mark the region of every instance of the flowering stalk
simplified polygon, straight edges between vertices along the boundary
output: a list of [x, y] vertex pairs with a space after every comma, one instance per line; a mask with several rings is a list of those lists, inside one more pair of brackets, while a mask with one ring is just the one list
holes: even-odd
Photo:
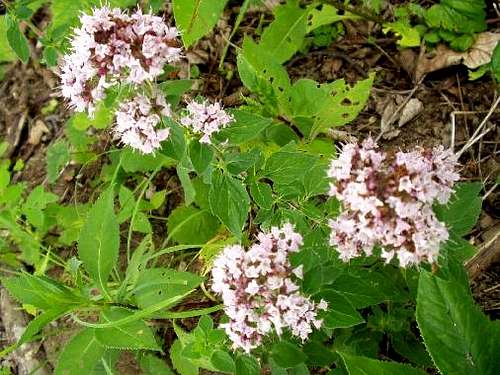
[[227, 246], [215, 261], [212, 271], [213, 291], [221, 295], [224, 303], [224, 309], [230, 320], [222, 326], [233, 343], [233, 348], [240, 348], [248, 352], [260, 345], [264, 337], [274, 331], [280, 336], [285, 328], [304, 341], [312, 331], [313, 327], [320, 328], [323, 322], [317, 316], [319, 310], [326, 310], [328, 304], [323, 300], [318, 304], [300, 294], [298, 285], [293, 280], [302, 278], [302, 266], [293, 269], [288, 259], [289, 253], [298, 252], [302, 242], [302, 236], [296, 232], [291, 224], [286, 224], [281, 228], [273, 227], [270, 233], [259, 233], [257, 242], [247, 252], [241, 245]]
[[233, 121], [233, 117], [224, 111], [218, 102], [211, 104], [206, 101], [201, 102], [191, 101], [187, 106], [187, 114], [180, 121], [182, 125], [191, 129], [194, 133], [203, 134], [199, 142], [211, 144], [211, 135], [218, 132], [225, 127]]
[[372, 255], [374, 247], [378, 246], [382, 248], [382, 257], [388, 262], [396, 255], [402, 267], [423, 262], [436, 263], [440, 245], [448, 239], [448, 232], [444, 224], [438, 221], [432, 209], [432, 204], [437, 201], [442, 205], [448, 201], [453, 190], [454, 182], [459, 180], [459, 176], [456, 172], [457, 158], [450, 150], [446, 150], [441, 146], [428, 150], [421, 149], [411, 152], [399, 152], [392, 154], [381, 152], [372, 139], [366, 139], [361, 146], [353, 144], [346, 144], [338, 158], [332, 161], [327, 175], [334, 180], [330, 185], [330, 196], [336, 197], [343, 205], [344, 211], [335, 219], [331, 219], [329, 223], [331, 230], [330, 244], [337, 247], [341, 259], [345, 261], [365, 254]]

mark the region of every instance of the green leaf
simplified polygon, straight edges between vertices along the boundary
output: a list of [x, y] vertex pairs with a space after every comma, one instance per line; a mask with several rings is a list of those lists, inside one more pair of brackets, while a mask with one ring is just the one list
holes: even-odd
[[153, 171], [163, 166], [168, 167], [173, 165], [172, 159], [168, 158], [163, 154], [157, 153], [155, 155], [149, 154], [142, 154], [133, 150], [133, 149], [127, 147], [121, 150], [121, 166], [125, 172], [129, 173], [140, 172], [148, 172]]
[[287, 341], [280, 341], [272, 346], [271, 352], [271, 356], [278, 366], [285, 368], [289, 368], [294, 367], [306, 361], [307, 355], [302, 352], [297, 346]]
[[236, 360], [236, 370], [235, 375], [260, 375], [260, 366], [256, 358], [252, 356], [248, 355], [239, 355]]
[[24, 304], [32, 305], [43, 310], [60, 309], [80, 304], [83, 301], [70, 290], [70, 289], [56, 281], [43, 276], [35, 276], [24, 273], [19, 276], [6, 279], [2, 279], [2, 282], [9, 292], [15, 299]]
[[[143, 349], [150, 350], [156, 350], [160, 351], [161, 349], [157, 342], [151, 329], [143, 320], [137, 320], [129, 323], [110, 328], [96, 329], [95, 336], [101, 345], [107, 348], [130, 350], [139, 350]], [[106, 310], [101, 313], [101, 321], [105, 323], [113, 322], [131, 316], [133, 312], [123, 308], [114, 307], [110, 309]]]
[[449, 281], [441, 279], [427, 271], [421, 271], [418, 289], [416, 316], [418, 325], [426, 347], [439, 370], [444, 374], [484, 375], [496, 373], [496, 361], [492, 358], [498, 358], [499, 349], [498, 340], [495, 344], [495, 334], [492, 334], [493, 325], [474, 303], [468, 290], [453, 279]]
[[230, 111], [235, 120], [227, 127], [221, 130], [216, 136], [218, 140], [223, 141], [227, 140], [232, 144], [238, 145], [249, 141], [255, 138], [272, 123], [272, 119], [263, 117], [253, 113], [242, 110], [234, 110]]
[[16, 22], [12, 20], [6, 34], [10, 46], [22, 62], [26, 64], [28, 61], [30, 56], [30, 52], [29, 48], [28, 41], [24, 35], [20, 32], [19, 26]]
[[196, 172], [200, 175], [207, 169], [214, 156], [214, 153], [211, 147], [207, 144], [201, 143], [197, 140], [192, 140], [189, 146], [189, 153], [191, 161]]
[[225, 351], [217, 350], [212, 355], [210, 360], [213, 366], [219, 371], [227, 373], [234, 374], [236, 369], [234, 361], [230, 354]]
[[174, 375], [174, 373], [167, 365], [163, 360], [159, 358], [152, 354], [146, 354], [141, 357], [140, 362], [140, 366], [145, 375]]
[[274, 61], [281, 64], [288, 60], [301, 48], [306, 34], [306, 30], [308, 11], [300, 6], [298, 0], [289, 0], [285, 4], [277, 6], [274, 10], [274, 14], [275, 18], [271, 25], [264, 30], [258, 48], [273, 56]]
[[64, 306], [59, 308], [55, 307], [45, 311], [38, 315], [37, 317], [30, 321], [23, 333], [17, 344], [19, 346], [23, 344], [32, 340], [34, 336], [38, 334], [46, 325], [62, 316], [68, 312], [72, 308]]
[[358, 82], [352, 87], [342, 79], [329, 83], [321, 84], [309, 79], [299, 79], [295, 84], [285, 91], [285, 95], [281, 102], [285, 113], [289, 117], [291, 117], [304, 135], [309, 136], [314, 135], [329, 128], [341, 126], [350, 122], [356, 118], [360, 111], [364, 108], [369, 96], [374, 77], [373, 73], [369, 78]]
[[342, 328], [348, 328], [363, 323], [364, 319], [344, 296], [334, 290], [323, 290], [320, 294], [328, 303], [328, 310], [324, 317], [324, 327], [329, 329]]
[[172, 345], [170, 349], [170, 358], [172, 362], [173, 367], [182, 375], [198, 375], [199, 371], [198, 367], [194, 364], [182, 354], [184, 348], [180, 339], [176, 339]]
[[236, 175], [247, 171], [261, 161], [262, 157], [262, 152], [258, 148], [254, 148], [249, 151], [241, 153], [230, 154], [226, 156], [226, 165], [227, 169], [231, 174]]
[[212, 183], [209, 194], [209, 201], [212, 213], [217, 216], [236, 237], [241, 240], [242, 236], [242, 230], [246, 222], [250, 206], [250, 200], [244, 184], [234, 177], [224, 174], [219, 171], [215, 171], [212, 178]]
[[0, 15], [0, 62], [7, 62], [15, 60], [16, 55], [9, 45], [9, 42], [7, 38], [7, 31], [8, 27], [7, 22], [7, 17], [4, 15]]
[[317, 367], [330, 367], [337, 359], [335, 353], [326, 346], [317, 341], [310, 340], [304, 345], [303, 349], [304, 353], [308, 356], [307, 364]]
[[97, 200], [90, 210], [80, 234], [78, 241], [78, 254], [85, 267], [103, 293], [107, 294], [107, 281], [110, 274], [118, 259], [119, 245], [119, 225], [116, 218], [114, 210], [114, 195], [113, 188], [109, 187]]
[[355, 308], [361, 308], [383, 302], [385, 300], [385, 296], [380, 292], [379, 288], [367, 279], [368, 275], [342, 274], [332, 283], [332, 289], [343, 295]]
[[192, 206], [181, 206], [172, 211], [168, 218], [167, 225], [169, 238], [180, 244], [203, 244], [212, 238], [217, 232], [220, 225], [218, 220], [206, 210], [202, 210]]
[[459, 236], [465, 235], [473, 228], [477, 221], [481, 211], [482, 201], [479, 195], [482, 188], [482, 184], [478, 182], [474, 183], [461, 183], [456, 185], [455, 192], [448, 203], [445, 205], [436, 206], [435, 209], [436, 214], [439, 220], [444, 222], [450, 230]]
[[475, 33], [485, 31], [487, 27], [486, 21], [485, 2], [474, 0], [441, 0], [439, 4], [435, 4], [426, 11], [424, 15], [425, 21], [429, 27], [446, 30], [457, 33]]
[[191, 89], [195, 81], [190, 79], [181, 79], [179, 80], [170, 80], [163, 82], [158, 85], [161, 91], [165, 94], [167, 102], [174, 106], [175, 106], [179, 103], [181, 98], [187, 91]]
[[135, 297], [137, 304], [142, 308], [146, 308], [156, 303], [160, 300], [170, 299], [177, 296], [181, 296], [191, 290], [196, 288], [203, 280], [203, 278], [192, 273], [173, 270], [165, 268], [151, 268], [141, 272], [135, 288], [132, 293]]
[[500, 42], [498, 42], [493, 52], [490, 66], [494, 76], [497, 82], [500, 82]]
[[271, 209], [273, 204], [272, 189], [268, 184], [261, 182], [257, 181], [250, 184], [250, 193], [253, 199], [258, 206], [265, 209]]
[[57, 49], [51, 46], [46, 46], [43, 51], [43, 55], [45, 62], [49, 67], [53, 67], [57, 65], [57, 60], [58, 54]]
[[337, 10], [334, 6], [322, 3], [318, 4], [312, 4], [309, 11], [307, 19], [307, 25], [306, 29], [307, 33], [309, 33], [314, 30], [322, 26], [331, 24], [342, 20], [348, 18], [352, 18], [352, 16], [346, 15], [339, 15]]
[[186, 153], [186, 142], [184, 134], [184, 128], [178, 124], [170, 118], [164, 117], [163, 122], [167, 124], [170, 129], [170, 134], [167, 140], [163, 144], [161, 151], [164, 155], [176, 160], [181, 161], [184, 157]]
[[241, 53], [237, 56], [237, 65], [240, 78], [244, 85], [253, 93], [259, 96], [266, 106], [266, 110], [271, 114], [278, 114], [279, 104], [279, 99], [284, 91], [290, 86], [288, 74], [285, 68], [275, 61], [272, 54], [262, 50], [251, 38], [245, 37], [243, 44]]
[[183, 164], [185, 163], [181, 163], [177, 165], [176, 170], [184, 192], [184, 201], [187, 206], [191, 204], [194, 200], [196, 195], [196, 191], [194, 187], [190, 178], [189, 173], [190, 169]]
[[339, 353], [343, 360], [348, 371], [349, 375], [356, 375], [360, 374], [367, 375], [424, 375], [426, 372], [408, 365], [387, 361], [380, 361], [375, 359], [364, 357], [351, 355], [339, 352]]
[[417, 29], [411, 26], [410, 22], [405, 20], [397, 20], [399, 21], [384, 24], [383, 31], [385, 33], [392, 32], [397, 35], [401, 37], [398, 43], [401, 47], [405, 48], [418, 47], [420, 44], [420, 35]]
[[186, 48], [190, 46], [195, 42], [210, 32], [217, 22], [228, 0], [173, 0], [173, 10], [177, 28], [180, 28], [182, 39]]
[[54, 372], [55, 375], [86, 375], [90, 374], [104, 353], [105, 349], [97, 340], [94, 335], [94, 329], [85, 328], [70, 340], [70, 342], [65, 345], [63, 350], [59, 357], [57, 365]]
[[264, 174], [276, 183], [288, 185], [303, 177], [305, 171], [309, 170], [316, 163], [316, 157], [293, 149], [293, 148], [285, 146], [284, 148], [270, 156], [266, 163], [264, 170]]
[[47, 149], [47, 155], [46, 159], [47, 165], [47, 174], [48, 180], [51, 184], [55, 183], [60, 174], [66, 165], [70, 160], [70, 156], [69, 147], [68, 143], [62, 140], [60, 140], [50, 145]]

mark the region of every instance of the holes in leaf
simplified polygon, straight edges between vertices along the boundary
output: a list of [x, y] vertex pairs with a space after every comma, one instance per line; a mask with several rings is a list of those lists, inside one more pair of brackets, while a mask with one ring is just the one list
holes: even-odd
[[274, 77], [270, 76], [272, 77], [269, 77], [269, 82], [272, 84], [274, 81]]
[[348, 113], [343, 113], [342, 116], [345, 120], [346, 119], [350, 117], [350, 114]]
[[284, 88], [280, 86], [277, 87], [277, 88], [280, 92], [284, 92]]
[[319, 11], [321, 11], [323, 8], [323, 4], [320, 4], [316, 6], [315, 9]]
[[341, 105], [347, 106], [351, 106], [352, 105], [352, 101], [348, 98], [344, 98], [341, 102]]

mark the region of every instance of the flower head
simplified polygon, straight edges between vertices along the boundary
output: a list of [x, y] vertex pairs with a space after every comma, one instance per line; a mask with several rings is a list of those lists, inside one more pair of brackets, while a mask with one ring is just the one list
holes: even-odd
[[131, 147], [145, 154], [152, 153], [160, 147], [160, 142], [168, 138], [170, 128], [156, 129], [161, 120], [160, 115], [167, 116], [171, 115], [170, 107], [162, 95], [156, 93], [152, 99], [143, 95], [139, 95], [130, 100], [121, 103], [116, 113], [116, 124], [113, 130], [116, 136], [122, 143]]
[[200, 102], [193, 101], [187, 104], [187, 115], [180, 120], [182, 125], [191, 128], [193, 132], [203, 134], [200, 140], [201, 143], [211, 143], [211, 135], [218, 132], [233, 121], [233, 117], [224, 111], [218, 102], [211, 104], [206, 101]]
[[295, 280], [302, 277], [302, 267], [293, 268], [288, 258], [290, 253], [297, 252], [302, 244], [302, 238], [289, 223], [280, 228], [273, 227], [270, 233], [259, 233], [257, 242], [247, 251], [240, 245], [229, 246], [216, 258], [212, 272], [212, 290], [222, 296], [225, 311], [231, 321], [222, 325], [232, 342], [234, 348], [241, 348], [248, 352], [260, 345], [264, 337], [274, 330], [279, 336], [285, 329], [305, 341], [314, 328], [320, 328], [323, 321], [317, 318], [318, 310], [326, 310], [328, 304], [323, 300], [318, 304], [301, 294]]
[[335, 197], [343, 204], [344, 210], [339, 216], [329, 222], [331, 230], [330, 244], [337, 247], [341, 258], [346, 261], [362, 254], [371, 255], [375, 246], [382, 247], [382, 257], [388, 262], [396, 255], [402, 267], [426, 261], [432, 263], [437, 261], [440, 244], [448, 239], [448, 230], [433, 214], [432, 205], [435, 201], [443, 204], [448, 201], [453, 190], [454, 182], [459, 180], [459, 176], [456, 172], [457, 158], [450, 150], [446, 150], [441, 146], [428, 150], [421, 149], [411, 152], [399, 152], [393, 155], [380, 151], [372, 140], [368, 139], [360, 145], [350, 144], [345, 145], [337, 160], [332, 160], [328, 174], [332, 181], [330, 185], [330, 195]]
[[175, 62], [181, 58], [181, 52], [177, 29], [166, 25], [162, 18], [148, 14], [144, 14], [139, 10], [130, 15], [117, 8], [102, 7], [93, 10], [92, 14], [84, 14], [80, 17], [81, 27], [74, 30], [74, 35], [71, 40], [71, 53], [65, 56], [61, 68], [62, 94], [77, 111], [88, 111], [91, 115], [95, 109], [95, 103], [104, 97], [105, 89], [119, 82], [137, 84], [153, 79], [162, 73], [164, 64]]

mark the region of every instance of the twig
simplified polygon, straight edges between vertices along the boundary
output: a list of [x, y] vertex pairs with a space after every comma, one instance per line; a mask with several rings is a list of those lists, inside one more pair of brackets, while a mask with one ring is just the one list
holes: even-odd
[[486, 134], [491, 130], [491, 128], [481, 133], [480, 133], [482, 129], [486, 124], [500, 103], [500, 95], [494, 103], [480, 124], [474, 132], [468, 141], [457, 154], [458, 158], [467, 150], [478, 141]]

